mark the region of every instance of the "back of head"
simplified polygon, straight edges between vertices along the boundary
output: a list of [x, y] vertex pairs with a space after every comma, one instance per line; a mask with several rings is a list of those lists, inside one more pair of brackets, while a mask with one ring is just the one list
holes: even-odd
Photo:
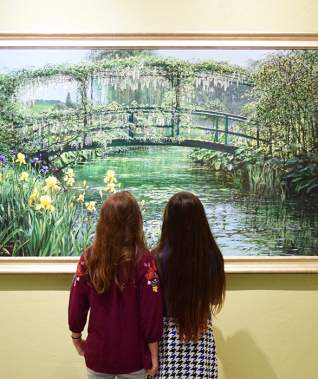
[[101, 293], [108, 290], [113, 281], [122, 289], [129, 281], [137, 259], [139, 252], [145, 249], [142, 215], [136, 199], [127, 191], [112, 194], [104, 203], [100, 211], [100, 216], [97, 224], [96, 235], [91, 254], [89, 255], [87, 265], [90, 278], [97, 292]]
[[159, 252], [166, 248], [168, 249], [163, 276], [166, 300], [170, 316], [175, 320], [181, 336], [188, 340], [197, 340], [207, 327], [211, 312], [219, 310], [223, 303], [225, 287], [225, 278], [223, 257], [212, 235], [202, 203], [196, 196], [188, 192], [181, 192], [174, 195], [169, 201], [165, 209], [160, 242], [155, 251]]

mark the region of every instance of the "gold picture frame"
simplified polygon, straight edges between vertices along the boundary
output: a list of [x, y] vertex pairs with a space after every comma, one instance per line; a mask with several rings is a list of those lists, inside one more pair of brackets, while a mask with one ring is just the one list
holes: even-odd
[[111, 34], [113, 33], [97, 34], [80, 34], [32, 33], [28, 34], [22, 33], [0, 33], [0, 47], [11, 48], [44, 48], [71, 48], [69, 47], [77, 48], [143, 48], [147, 49], [158, 48], [203, 48], [256, 49], [282, 49], [286, 48], [301, 49], [313, 49], [318, 48], [318, 33], [265, 33], [261, 34], [249, 33], [234, 34], [228, 33], [217, 34], [207, 33], [137, 33], [133, 34], [123, 33]]
[[[0, 48], [109, 48], [136, 48], [152, 49], [156, 48], [211, 49], [318, 49], [318, 33], [294, 34], [265, 34], [257, 34], [253, 33], [235, 34], [183, 33], [179, 34], [163, 33], [144, 33], [128, 34], [124, 33], [110, 34], [36, 34], [0, 33]], [[291, 256], [287, 257], [277, 256], [246, 256], [242, 257], [236, 256], [225, 256], [225, 267], [227, 273], [318, 273], [318, 256]], [[78, 257], [18, 257], [6, 258], [0, 257], [0, 274], [70, 274], [75, 272]]]

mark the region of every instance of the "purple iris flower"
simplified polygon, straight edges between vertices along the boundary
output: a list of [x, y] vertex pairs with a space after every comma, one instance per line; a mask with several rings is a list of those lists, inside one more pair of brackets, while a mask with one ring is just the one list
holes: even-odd
[[5, 156], [0, 154], [0, 163], [1, 161], [2, 165], [5, 165], [6, 161], [6, 157]]
[[37, 164], [41, 162], [40, 158], [36, 157], [34, 157], [31, 161], [32, 164]]
[[48, 166], [44, 165], [42, 165], [40, 171], [44, 172], [48, 172], [49, 168]]

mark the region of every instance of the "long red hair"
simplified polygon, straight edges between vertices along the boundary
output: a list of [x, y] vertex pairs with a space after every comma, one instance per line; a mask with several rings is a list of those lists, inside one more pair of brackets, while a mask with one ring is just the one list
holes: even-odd
[[130, 280], [140, 252], [146, 249], [144, 238], [142, 215], [138, 203], [131, 193], [124, 191], [111, 195], [104, 203], [100, 211], [100, 216], [97, 224], [96, 235], [92, 250], [87, 259], [87, 268], [90, 279], [94, 287], [98, 293], [106, 292], [114, 281], [122, 290]]

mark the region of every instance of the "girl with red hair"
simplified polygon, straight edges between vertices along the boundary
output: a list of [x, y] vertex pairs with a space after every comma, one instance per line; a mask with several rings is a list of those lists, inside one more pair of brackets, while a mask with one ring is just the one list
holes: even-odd
[[[70, 294], [68, 318], [73, 342], [80, 355], [84, 355], [88, 371], [88, 378], [110, 379], [117, 378], [132, 378], [139, 379], [146, 378], [147, 374], [154, 375], [158, 368], [158, 342], [162, 334], [162, 304], [159, 278], [155, 261], [146, 248], [144, 239], [142, 215], [136, 199], [128, 192], [124, 191], [112, 195], [106, 200], [101, 209], [96, 231], [96, 237], [93, 245], [84, 252], [80, 258]], [[82, 332], [86, 323], [88, 311], [90, 311], [87, 340], [82, 339]]]

